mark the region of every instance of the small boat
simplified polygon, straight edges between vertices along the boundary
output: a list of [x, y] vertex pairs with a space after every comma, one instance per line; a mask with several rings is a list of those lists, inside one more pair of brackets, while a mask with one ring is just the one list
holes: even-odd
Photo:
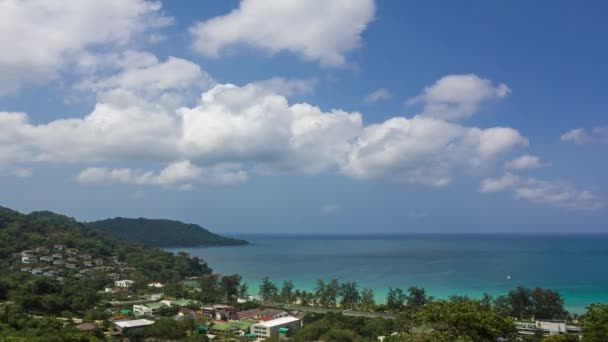
[[511, 276], [509, 275], [507, 275], [506, 279], [509, 280], [511, 280]]

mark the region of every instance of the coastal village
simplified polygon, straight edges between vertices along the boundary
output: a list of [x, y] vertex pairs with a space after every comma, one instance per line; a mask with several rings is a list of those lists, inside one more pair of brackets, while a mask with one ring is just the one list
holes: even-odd
[[[217, 335], [246, 337], [252, 339], [286, 336], [289, 331], [302, 326], [302, 320], [305, 313], [301, 311], [288, 311], [274, 308], [239, 310], [234, 306], [216, 303], [204, 304], [195, 300], [184, 298], [176, 299], [165, 297], [162, 291], [165, 285], [159, 282], [147, 283], [147, 290], [140, 294], [135, 288], [135, 282], [127, 277], [136, 269], [114, 257], [105, 258], [81, 253], [75, 248], [68, 248], [63, 245], [55, 245], [51, 248], [39, 247], [21, 251], [17, 257], [21, 263], [20, 271], [34, 275], [52, 278], [61, 282], [68, 277], [82, 279], [93, 274], [103, 274], [111, 285], [102, 290], [109, 299], [109, 309], [112, 314], [113, 326], [107, 331], [107, 335], [120, 336], [127, 330], [139, 329], [155, 323], [155, 318], [160, 316], [164, 309], [175, 309], [174, 320], [192, 319], [197, 323], [193, 333], [205, 334], [209, 339], [214, 339]], [[196, 277], [183, 280], [183, 284], [193, 292], [200, 291]], [[77, 328], [82, 331], [89, 331], [97, 328], [96, 323], [80, 323]], [[255, 297], [238, 298], [239, 303], [253, 302]], [[124, 300], [113, 300], [117, 298]]]
[[[174, 321], [189, 320], [194, 322], [193, 334], [201, 334], [212, 340], [217, 339], [224, 340], [234, 338], [261, 341], [270, 338], [289, 339], [289, 332], [302, 327], [307, 312], [300, 307], [298, 311], [264, 306], [255, 295], [237, 299], [237, 304], [248, 304], [249, 309], [241, 309], [236, 305], [228, 305], [224, 303], [203, 303], [190, 298], [172, 298], [164, 294], [163, 290], [166, 285], [160, 282], [147, 283], [144, 290], [136, 290], [135, 281], [129, 279], [129, 275], [137, 270], [115, 256], [105, 257], [81, 253], [78, 249], [57, 244], [50, 247], [37, 247], [21, 251], [16, 257], [21, 263], [20, 271], [42, 277], [49, 277], [61, 282], [70, 277], [77, 279], [84, 279], [95, 274], [105, 276], [108, 286], [101, 290], [107, 299], [107, 309], [111, 314], [111, 325], [103, 332], [108, 336], [122, 336], [126, 332], [144, 328], [154, 324], [159, 317], [169, 314]], [[519, 337], [531, 336], [540, 332], [545, 336], [564, 334], [580, 334], [581, 330], [579, 326], [561, 321], [515, 321]], [[190, 293], [201, 292], [200, 281], [196, 276], [182, 280], [181, 285], [189, 289]], [[102, 322], [84, 322], [78, 318], [73, 318], [79, 330], [85, 332], [100, 328]], [[391, 319], [396, 318], [386, 314], [382, 318]], [[357, 312], [345, 312], [352, 315]], [[378, 340], [384, 340], [382, 335]]]

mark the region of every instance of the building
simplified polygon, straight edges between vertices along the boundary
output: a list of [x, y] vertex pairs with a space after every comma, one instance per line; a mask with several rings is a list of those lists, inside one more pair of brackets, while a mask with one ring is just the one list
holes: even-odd
[[241, 311], [236, 313], [238, 320], [251, 319], [256, 319], [260, 316], [261, 310], [257, 308], [253, 309]]
[[34, 256], [34, 251], [32, 250], [24, 250], [21, 252], [21, 256], [23, 257]]
[[46, 256], [42, 256], [38, 259], [42, 262], [42, 261], [47, 262], [51, 262], [53, 261], [53, 257], [48, 255], [44, 255]]
[[155, 315], [159, 313], [161, 308], [166, 306], [164, 303], [160, 302], [158, 303], [150, 303], [137, 305], [133, 305], [133, 312], [134, 316], [150, 316]]
[[248, 332], [250, 328], [256, 321], [248, 321], [215, 321], [213, 325], [211, 326], [211, 330], [215, 333], [230, 333], [239, 336], [244, 336]]
[[250, 327], [252, 333], [259, 337], [263, 338], [276, 337], [279, 335], [279, 328], [283, 333], [291, 329], [298, 329], [301, 325], [301, 320], [294, 317], [286, 316], [288, 317], [283, 317], [255, 324]]
[[154, 321], [153, 321], [146, 319], [137, 319], [135, 320], [124, 320], [116, 321], [115, 320], [114, 325], [118, 333], [122, 334], [125, 330], [129, 329], [134, 329], [141, 328], [154, 324]]
[[62, 259], [63, 257], [63, 255], [59, 253], [56, 253], [52, 254], [52, 257], [55, 259]]
[[289, 315], [285, 310], [277, 309], [265, 309], [259, 313], [259, 316], [262, 320], [267, 321], [276, 319], [289, 316]]
[[120, 279], [120, 274], [116, 273], [109, 273], [108, 276], [109, 279], [114, 280], [116, 281]]
[[580, 333], [581, 331], [580, 327], [573, 325], [568, 324], [564, 321], [536, 321], [532, 322], [516, 322], [516, 327], [519, 335], [534, 335], [540, 332], [545, 336], [551, 335], [568, 334], [573, 334]]
[[116, 287], [124, 289], [131, 289], [134, 283], [134, 281], [126, 279], [122, 280], [118, 280], [114, 282], [115, 286]]
[[149, 283], [147, 286], [151, 288], [162, 288], [165, 286], [161, 283], [159, 282], [155, 282], [153, 283]]
[[43, 254], [48, 254], [50, 252], [48, 248], [44, 247], [38, 247], [34, 250], [38, 253]]
[[191, 300], [187, 300], [181, 299], [183, 300], [162, 300], [161, 303], [166, 304], [164, 305], [171, 306], [186, 307], [192, 305], [198, 305], [199, 303], [195, 301]]
[[71, 255], [75, 255], [78, 254], [78, 249], [74, 248], [68, 248], [66, 251], [67, 253]]
[[21, 257], [21, 262], [25, 264], [37, 263], [38, 262], [38, 258], [34, 256], [28, 256], [26, 255]]

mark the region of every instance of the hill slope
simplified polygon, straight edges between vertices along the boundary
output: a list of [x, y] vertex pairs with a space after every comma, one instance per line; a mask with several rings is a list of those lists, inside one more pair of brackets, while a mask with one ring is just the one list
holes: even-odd
[[119, 218], [108, 219], [91, 222], [87, 224], [90, 228], [111, 234], [121, 239], [142, 244], [149, 246], [160, 247], [183, 247], [206, 246], [221, 246], [244, 245], [249, 243], [246, 241], [225, 237], [212, 233], [200, 226], [195, 224], [189, 224], [178, 221], [162, 219], [154, 219], [138, 218], [134, 219], [117, 217]]

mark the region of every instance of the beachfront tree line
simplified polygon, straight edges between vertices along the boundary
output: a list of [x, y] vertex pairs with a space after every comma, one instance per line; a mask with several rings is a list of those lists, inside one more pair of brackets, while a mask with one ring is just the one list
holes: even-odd
[[[267, 277], [263, 277], [259, 289], [259, 295], [263, 301], [329, 307], [339, 307], [343, 309], [349, 309], [398, 313], [407, 310], [419, 308], [434, 301], [433, 297], [427, 295], [425, 289], [413, 286], [405, 290], [401, 288], [389, 288], [385, 303], [376, 304], [374, 290], [367, 288], [360, 289], [356, 282], [340, 282], [337, 278], [327, 282], [319, 279], [314, 290], [310, 291], [296, 289], [292, 281], [285, 281], [280, 288]], [[505, 294], [494, 298], [486, 293], [480, 300], [482, 304], [490, 306], [502, 315], [522, 319], [526, 318], [547, 319], [566, 319], [568, 314], [564, 307], [564, 301], [560, 294], [553, 290], [538, 288], [531, 289], [520, 286]], [[449, 301], [456, 302], [468, 299], [467, 297], [457, 296], [451, 296]]]

